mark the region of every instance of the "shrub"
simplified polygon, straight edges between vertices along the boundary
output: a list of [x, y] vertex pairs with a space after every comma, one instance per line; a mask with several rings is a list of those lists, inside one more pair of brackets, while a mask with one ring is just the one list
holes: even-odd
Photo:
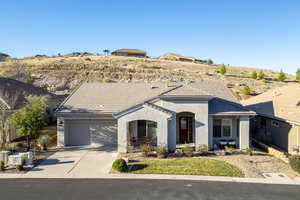
[[214, 62], [210, 59], [208, 59], [207, 62], [208, 65], [212, 65], [213, 63]]
[[19, 170], [19, 172], [24, 170], [24, 166], [22, 165], [17, 165], [16, 168], [18, 172]]
[[251, 156], [253, 155], [253, 150], [251, 148], [247, 148], [246, 150], [245, 148], [245, 154]]
[[192, 157], [194, 152], [194, 148], [193, 147], [189, 145], [185, 145], [182, 149], [183, 152], [185, 156], [190, 157]]
[[258, 77], [257, 72], [255, 70], [253, 73], [252, 71], [251, 78], [253, 79], [257, 79]]
[[153, 148], [152, 147], [150, 144], [146, 143], [142, 145], [141, 146], [140, 148], [143, 153], [143, 156], [148, 157]]
[[44, 135], [40, 137], [37, 141], [37, 143], [41, 146], [42, 150], [47, 150], [47, 146], [49, 143], [50, 137], [48, 135]]
[[162, 145], [163, 146], [158, 146], [156, 149], [157, 156], [160, 158], [166, 158], [168, 151], [167, 153], [167, 148], [166, 147]]
[[260, 80], [265, 78], [265, 75], [263, 71], [262, 70], [258, 73], [257, 78]]
[[219, 72], [221, 75], [225, 75], [227, 71], [225, 66], [223, 63], [220, 68]]
[[233, 153], [237, 150], [234, 148], [229, 146], [225, 146], [225, 151], [229, 153]]
[[300, 84], [300, 69], [297, 69], [296, 74], [296, 79]]
[[242, 94], [246, 95], [250, 95], [251, 91], [249, 87], [250, 86], [245, 86], [241, 91]]
[[200, 144], [202, 145], [199, 145], [197, 150], [200, 155], [207, 155], [208, 153], [208, 146], [204, 144]]
[[0, 161], [0, 170], [3, 171], [5, 170], [5, 165], [4, 161]]
[[283, 73], [282, 69], [278, 75], [277, 80], [282, 82], [287, 78], [284, 72]]
[[112, 168], [114, 171], [120, 172], [124, 172], [126, 171], [128, 166], [127, 165], [126, 161], [124, 159], [120, 158], [116, 159], [113, 163]]
[[293, 155], [289, 157], [289, 163], [292, 169], [299, 173], [300, 173], [300, 155]]

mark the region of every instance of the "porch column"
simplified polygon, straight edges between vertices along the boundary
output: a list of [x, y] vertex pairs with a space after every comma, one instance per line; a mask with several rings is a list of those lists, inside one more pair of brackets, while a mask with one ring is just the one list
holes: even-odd
[[157, 145], [160, 146], [165, 146], [169, 151], [168, 136], [168, 120], [166, 119], [164, 119], [160, 121], [158, 119], [157, 124]]
[[65, 127], [64, 129], [65, 125], [65, 120], [62, 118], [58, 118], [57, 121], [57, 146], [60, 147], [64, 147], [65, 145]]
[[249, 142], [250, 144], [249, 135], [250, 130], [249, 127], [249, 116], [240, 116], [239, 125], [239, 146], [241, 150], [249, 148]]
[[118, 152], [121, 153], [127, 153], [128, 139], [128, 125], [127, 121], [121, 118], [119, 118], [118, 121], [118, 128], [117, 132], [118, 138]]
[[209, 117], [208, 122], [208, 133], [209, 141], [208, 145], [209, 149], [213, 149], [213, 118], [211, 117]]

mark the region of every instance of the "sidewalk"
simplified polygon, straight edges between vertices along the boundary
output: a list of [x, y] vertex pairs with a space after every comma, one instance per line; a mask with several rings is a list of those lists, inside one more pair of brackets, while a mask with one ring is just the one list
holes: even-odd
[[180, 175], [161, 175], [155, 174], [151, 175], [133, 174], [111, 174], [95, 176], [79, 175], [75, 175], [73, 174], [61, 176], [62, 175], [39, 175], [31, 174], [25, 173], [27, 174], [0, 174], [0, 178], [52, 178], [62, 178], [66, 179], [70, 178], [77, 179], [145, 179], [168, 180], [182, 180], [205, 181], [209, 181], [232, 182], [250, 183], [273, 184], [283, 184], [300, 185], [300, 178], [284, 180], [274, 179], [275, 180], [260, 178], [239, 178], [233, 177], [211, 176], [202, 176]]

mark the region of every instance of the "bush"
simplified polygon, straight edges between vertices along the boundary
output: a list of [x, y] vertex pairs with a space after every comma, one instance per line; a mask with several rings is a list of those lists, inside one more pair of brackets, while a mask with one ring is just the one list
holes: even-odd
[[223, 63], [220, 68], [219, 72], [221, 75], [225, 75], [227, 71], [225, 66]]
[[284, 72], [283, 71], [279, 71], [281, 72], [278, 74], [277, 80], [282, 82], [287, 78]]
[[22, 165], [17, 165], [16, 168], [18, 172], [19, 170], [19, 172], [24, 170], [24, 166]]
[[245, 154], [251, 156], [253, 155], [253, 150], [251, 148], [247, 148], [245, 151]]
[[232, 153], [236, 152], [236, 149], [232, 147], [228, 146], [225, 146], [225, 151], [232, 154]]
[[168, 153], [167, 150], [167, 148], [166, 147], [162, 145], [163, 146], [158, 146], [156, 149], [157, 157], [162, 158], [166, 158]]
[[253, 73], [252, 71], [251, 78], [253, 79], [257, 79], [258, 77], [257, 72], [255, 70]]
[[185, 145], [182, 149], [182, 153], [183, 152], [185, 156], [190, 157], [192, 157], [194, 152], [194, 148], [193, 147], [189, 145]]
[[152, 147], [149, 143], [144, 143], [146, 144], [143, 144], [140, 148], [143, 153], [143, 156], [148, 157], [153, 148]]
[[42, 136], [37, 140], [37, 144], [39, 144], [42, 149], [43, 150], [47, 150], [47, 146], [49, 143], [50, 137], [48, 135], [44, 135]]
[[120, 158], [116, 159], [113, 163], [112, 168], [114, 171], [120, 172], [124, 172], [126, 171], [128, 166], [127, 165], [126, 161], [124, 159]]
[[0, 161], [0, 170], [3, 171], [5, 170], [5, 165], [4, 161]]
[[208, 59], [207, 62], [208, 65], [212, 65], [213, 63], [214, 62], [210, 59]]
[[249, 87], [250, 86], [245, 86], [241, 91], [242, 94], [246, 95], [250, 95], [251, 91]]
[[300, 155], [293, 155], [289, 157], [289, 163], [292, 169], [299, 173], [300, 173]]
[[260, 80], [265, 78], [265, 75], [263, 71], [262, 70], [258, 73], [257, 78]]
[[296, 74], [296, 79], [300, 84], [300, 69], [297, 69]]
[[208, 153], [208, 146], [204, 144], [202, 144], [198, 146], [197, 152], [201, 155], [207, 155]]

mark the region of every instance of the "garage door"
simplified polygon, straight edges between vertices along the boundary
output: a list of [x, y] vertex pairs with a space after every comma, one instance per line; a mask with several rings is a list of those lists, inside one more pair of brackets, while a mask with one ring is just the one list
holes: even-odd
[[89, 144], [101, 146], [104, 148], [114, 150], [112, 149], [116, 149], [117, 143], [117, 121], [115, 120], [68, 120], [67, 119], [66, 124], [68, 130], [67, 139], [66, 137], [67, 145], [71, 146], [86, 145], [91, 145]]

